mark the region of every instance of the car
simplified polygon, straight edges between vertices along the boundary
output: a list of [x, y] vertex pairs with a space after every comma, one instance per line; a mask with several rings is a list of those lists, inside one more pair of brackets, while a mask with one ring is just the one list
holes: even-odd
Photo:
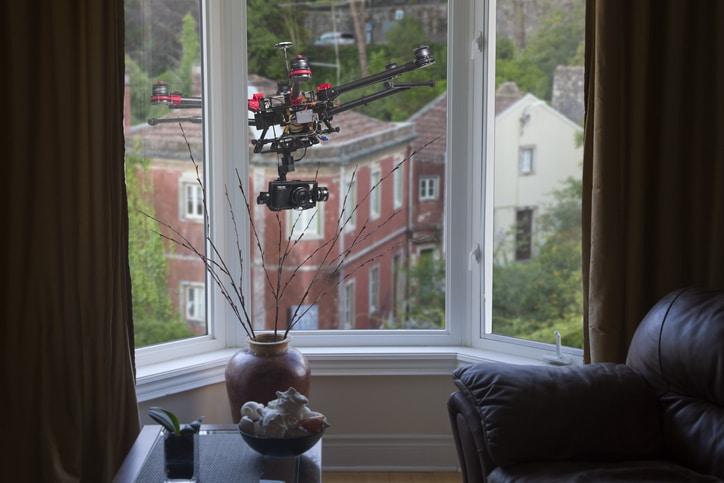
[[314, 46], [344, 45], [351, 45], [355, 43], [355, 38], [353, 34], [344, 32], [325, 32], [318, 37], [314, 42]]

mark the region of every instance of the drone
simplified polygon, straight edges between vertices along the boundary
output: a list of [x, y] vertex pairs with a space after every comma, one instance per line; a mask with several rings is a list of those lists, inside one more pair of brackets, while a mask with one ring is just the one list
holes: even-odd
[[[303, 210], [315, 207], [317, 202], [327, 201], [330, 192], [315, 181], [287, 180], [287, 174], [295, 170], [294, 162], [300, 160], [304, 155], [295, 159], [295, 153], [328, 140], [327, 134], [340, 132], [340, 128], [332, 125], [333, 118], [337, 114], [416, 87], [432, 87], [435, 81], [415, 82], [398, 82], [396, 78], [402, 74], [432, 65], [435, 61], [428, 46], [423, 44], [414, 50], [414, 60], [401, 65], [392, 63], [385, 66], [385, 70], [338, 86], [327, 83], [319, 83], [314, 90], [303, 91], [303, 84], [312, 79], [312, 71], [306, 56], [299, 54], [291, 60], [291, 68], [286, 51], [294, 45], [290, 42], [280, 42], [274, 46], [283, 51], [288, 80], [278, 83], [277, 94], [254, 93], [248, 101], [248, 110], [254, 116], [248, 119], [248, 125], [256, 128], [260, 133], [258, 139], [250, 140], [256, 154], [276, 153], [282, 162], [278, 165], [278, 178], [268, 183], [268, 191], [259, 193], [256, 203], [266, 205], [272, 212], [293, 209]], [[168, 84], [158, 81], [152, 86], [151, 104], [165, 105], [172, 109], [202, 108], [202, 97], [187, 97], [178, 92], [169, 92]], [[382, 83], [382, 88], [375, 92], [344, 103], [338, 103], [338, 97], [350, 91]], [[176, 122], [202, 123], [201, 116], [153, 118], [147, 121], [152, 126], [159, 123]], [[273, 137], [267, 137], [271, 128]]]

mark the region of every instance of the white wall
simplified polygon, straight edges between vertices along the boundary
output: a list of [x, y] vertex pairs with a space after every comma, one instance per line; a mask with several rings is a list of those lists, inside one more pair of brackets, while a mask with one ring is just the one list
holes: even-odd
[[[361, 470], [387, 469], [432, 470], [451, 470], [457, 467], [457, 459], [448, 420], [446, 404], [448, 397], [455, 389], [450, 376], [312, 376], [311, 407], [324, 413], [332, 425], [325, 436], [323, 446], [323, 464], [325, 468], [337, 468]], [[153, 424], [146, 414], [150, 406], [161, 406], [175, 412], [183, 420], [191, 420], [203, 415], [207, 424], [232, 424], [224, 383], [220, 383], [138, 404], [143, 424]]]
[[[550, 202], [550, 193], [561, 187], [561, 182], [569, 177], [581, 178], [582, 147], [576, 147], [575, 138], [581, 128], [548, 105], [529, 93], [495, 118], [494, 219], [496, 242], [503, 236], [512, 232], [515, 226], [516, 208], [535, 208], [533, 226], [534, 232], [537, 218], [542, 214], [544, 205]], [[532, 145], [535, 149], [533, 174], [524, 175], [519, 173], [519, 148]], [[504, 253], [512, 260], [511, 244]]]

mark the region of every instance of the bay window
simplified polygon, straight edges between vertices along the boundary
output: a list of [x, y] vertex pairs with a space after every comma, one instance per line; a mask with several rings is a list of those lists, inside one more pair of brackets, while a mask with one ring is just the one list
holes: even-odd
[[[181, 41], [168, 40], [168, 53], [147, 50], [130, 35], [127, 73], [139, 57], [148, 63], [132, 75], [131, 105], [146, 109], [130, 116], [127, 147], [146, 147], [143, 176], [155, 175], [151, 191], [138, 199], [169, 196], [168, 171], [196, 171], [188, 156], [189, 145], [205, 187], [203, 223], [196, 223], [196, 233], [181, 224], [174, 227], [209, 254], [206, 235], [214, 242], [216, 252], [230, 262], [233, 278], [241, 282], [257, 330], [294, 325], [294, 345], [312, 351], [319, 347], [455, 347], [538, 358], [552, 349], [546, 331], [559, 328], [559, 321], [575, 326], [576, 273], [567, 273], [565, 282], [548, 288], [548, 294], [565, 293], [571, 300], [562, 319], [539, 319], [532, 304], [512, 315], [504, 310], [517, 303], [512, 288], [521, 265], [515, 265], [515, 211], [539, 204], [537, 200], [521, 202], [512, 192], [556, 201], [555, 182], [575, 193], [576, 174], [569, 166], [577, 154], [578, 124], [553, 108], [551, 98], [563, 95], [550, 85], [541, 93], [524, 84], [513, 86], [516, 71], [501, 58], [524, 64], [532, 58], [523, 46], [509, 47], [507, 26], [497, 32], [497, 44], [505, 50], [496, 52], [496, 14], [507, 15], [507, 1], [438, 2], [430, 5], [413, 2], [398, 4], [405, 16], [377, 24], [368, 44], [311, 46], [323, 19], [333, 15], [328, 5], [306, 5], [292, 8], [285, 2], [207, 0], [189, 14], [166, 11], [166, 19], [174, 18]], [[256, 92], [275, 94], [278, 81], [286, 77], [283, 55], [273, 44], [288, 40], [297, 44], [289, 53], [303, 52], [309, 57], [314, 79], [306, 88], [325, 82], [338, 84], [384, 69], [385, 63], [410, 61], [415, 45], [429, 43], [437, 64], [405, 76], [401, 81], [435, 79], [435, 87], [421, 87], [335, 116], [332, 123], [341, 130], [299, 156], [293, 178], [313, 180], [330, 189], [330, 199], [309, 210], [275, 213], [253, 203], [257, 193], [277, 176], [277, 157], [252, 153], [249, 141], [259, 134], [247, 127], [246, 99]], [[175, 266], [195, 263], [187, 280], [208, 287], [204, 292], [206, 329], [175, 341], [137, 350], [139, 365], [243, 345], [244, 335], [217, 289], [209, 284], [202, 265], [187, 251], [160, 240], [167, 269], [156, 277], [160, 287], [174, 294]], [[143, 104], [153, 79], [160, 76], [204, 97], [203, 123], [169, 123], [147, 126], [143, 119], [172, 115]], [[521, 148], [535, 144], [535, 176], [519, 176]], [[129, 0], [126, 14], [141, 16], [141, 32], [152, 36], [153, 7], [136, 11]], [[572, 147], [550, 153], [545, 142], [533, 139], [541, 128], [550, 141], [570, 135]], [[536, 220], [530, 237], [533, 263], [540, 243], [547, 241]], [[368, 1], [366, 16], [384, 16], [387, 11]], [[134, 300], [142, 300], [146, 284], [134, 280]], [[352, 27], [354, 20], [342, 5], [335, 14]], [[159, 201], [156, 218], [174, 223]], [[198, 55], [193, 56], [192, 27], [197, 29]], [[555, 209], [541, 209], [540, 226]], [[368, 63], [359, 62], [359, 48], [366, 48]], [[553, 180], [539, 180], [544, 173], [557, 173]], [[146, 226], [145, 242], [155, 237]], [[276, 293], [277, 277], [285, 291]], [[343, 96], [342, 102], [356, 98], [354, 93]], [[286, 245], [296, 250], [285, 257]], [[564, 205], [575, 212], [575, 201]], [[243, 196], [251, 200], [248, 212]]]

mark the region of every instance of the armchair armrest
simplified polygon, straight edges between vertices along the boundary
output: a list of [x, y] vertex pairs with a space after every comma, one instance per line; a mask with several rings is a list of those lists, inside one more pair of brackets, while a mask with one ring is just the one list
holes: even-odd
[[472, 406], [478, 408], [482, 429], [483, 444], [492, 467], [484, 468], [489, 472], [495, 467], [533, 461], [562, 460], [600, 460], [607, 461], [654, 457], [660, 455], [662, 444], [655, 394], [645, 381], [627, 366], [614, 364], [597, 364], [573, 367], [521, 366], [496, 363], [482, 363], [457, 369], [454, 374], [455, 383]]

